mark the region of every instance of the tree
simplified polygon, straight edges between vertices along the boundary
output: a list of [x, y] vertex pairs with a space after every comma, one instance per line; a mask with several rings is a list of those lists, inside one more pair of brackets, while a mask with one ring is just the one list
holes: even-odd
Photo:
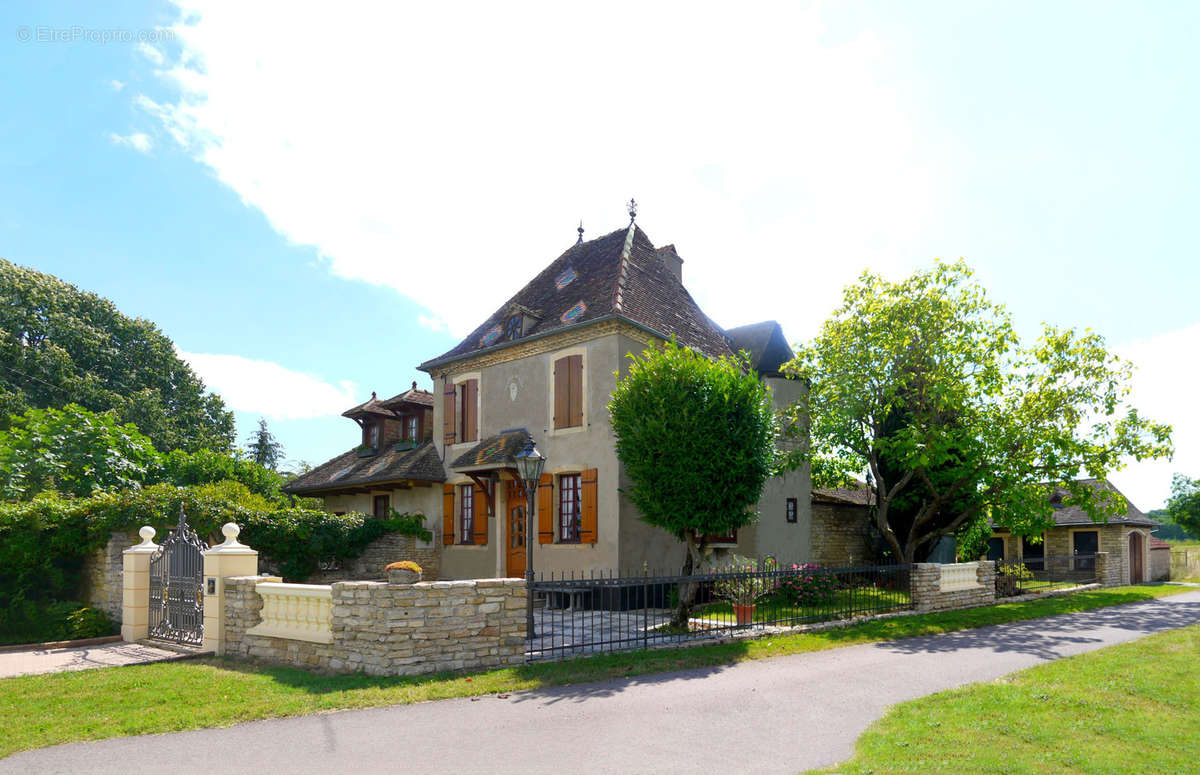
[[1200, 536], [1200, 480], [1190, 478], [1182, 474], [1177, 474], [1173, 477], [1171, 497], [1168, 501], [1166, 509], [1169, 516], [1174, 523], [1193, 536]]
[[31, 409], [10, 419], [8, 428], [0, 433], [0, 497], [10, 500], [27, 500], [44, 491], [55, 491], [84, 498], [98, 490], [137, 489], [150, 474], [157, 462], [157, 454], [151, 442], [131, 424], [119, 424], [112, 412], [95, 414], [73, 403], [61, 409]]
[[119, 423], [134, 423], [160, 451], [210, 449], [225, 452], [231, 448], [234, 438], [233, 416], [218, 396], [206, 393], [204, 384], [177, 354], [170, 339], [148, 320], [127, 318], [109, 301], [50, 276], [0, 259], [0, 418], [19, 413], [28, 408], [58, 408], [72, 402], [95, 412], [113, 411]]
[[[671, 340], [660, 349], [649, 348], [639, 357], [634, 355], [626, 376], [618, 381], [609, 405], [618, 455], [633, 485], [624, 491], [648, 523], [666, 530], [686, 546], [682, 574], [687, 575], [700, 566], [707, 534], [725, 535], [750, 523], [764, 483], [774, 468], [777, 424], [769, 393], [744, 362], [723, 358], [714, 361]], [[683, 585], [674, 624], [686, 629], [695, 585]]]
[[283, 457], [283, 447], [269, 431], [265, 418], [260, 418], [258, 430], [251, 435], [246, 448], [252, 460], [259, 465], [272, 471], [276, 470]]
[[[1139, 460], [1167, 456], [1171, 451], [1169, 426], [1151, 422], [1125, 403], [1132, 366], [1108, 352], [1099, 334], [1047, 327], [1034, 345], [1023, 348], [1004, 307], [990, 301], [963, 261], [942, 263], [896, 284], [868, 272], [845, 290], [843, 304], [788, 366], [789, 373], [808, 382], [807, 396], [791, 408], [790, 417], [809, 432], [811, 443], [793, 456], [791, 463], [811, 462], [816, 485], [835, 485], [866, 469], [873, 475], [876, 489], [875, 525], [900, 561], [911, 562], [923, 546], [983, 515], [1019, 534], [1032, 534], [1053, 524], [1048, 485], [1057, 484], [1095, 520], [1125, 509], [1119, 499], [1077, 483], [1081, 471], [1099, 479], [1120, 467], [1125, 456]], [[893, 507], [905, 498], [915, 498], [911, 519], [897, 519]]]

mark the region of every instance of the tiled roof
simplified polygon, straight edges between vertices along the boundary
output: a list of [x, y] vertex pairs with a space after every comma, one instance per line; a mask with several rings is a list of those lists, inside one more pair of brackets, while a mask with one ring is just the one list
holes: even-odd
[[364, 402], [349, 409], [342, 413], [342, 416], [352, 418], [359, 417], [365, 414], [372, 414], [387, 417], [396, 417], [395, 412], [384, 406], [384, 402], [378, 400], [376, 394], [372, 392], [371, 398]]
[[521, 308], [531, 313], [520, 338], [557, 331], [612, 315], [621, 315], [663, 336], [675, 334], [680, 344], [696, 348], [710, 357], [732, 354], [723, 332], [698, 307], [688, 291], [667, 266], [645, 233], [634, 225], [589, 241], [575, 244], [546, 267], [453, 349], [421, 365], [422, 369], [461, 358], [484, 349], [494, 349], [512, 344], [502, 338], [486, 339], [504, 325], [512, 309]]
[[837, 488], [821, 488], [812, 490], [812, 499], [816, 501], [863, 506], [871, 506], [873, 501], [873, 490], [863, 482], [855, 481], [851, 485]]
[[405, 403], [421, 405], [421, 406], [432, 407], [434, 399], [432, 391], [420, 390], [416, 388], [415, 381], [411, 389], [378, 403], [389, 409], [394, 409]]
[[427, 441], [413, 448], [410, 443], [398, 442], [387, 446], [376, 455], [360, 458], [357, 449], [346, 452], [300, 476], [288, 483], [284, 488], [286, 492], [297, 494], [310, 494], [377, 483], [408, 480], [439, 482], [446, 480], [445, 473], [436, 449], [432, 441]]
[[773, 320], [770, 320], [726, 330], [726, 335], [730, 341], [731, 347], [735, 352], [749, 351], [752, 366], [759, 374], [779, 374], [782, 366], [794, 358], [794, 353], [788, 344], [779, 323]]
[[1171, 546], [1169, 542], [1163, 540], [1156, 536], [1150, 536], [1149, 549], [1153, 550], [1160, 549], [1170, 550]]
[[1078, 481], [1096, 490], [1114, 493], [1126, 506], [1125, 512], [1098, 523], [1093, 521], [1080, 506], [1061, 503], [1068, 493], [1064, 490], [1056, 487], [1052, 489], [1051, 501], [1055, 506], [1054, 519], [1056, 525], [1065, 526], [1096, 524], [1125, 524], [1145, 526], [1155, 526], [1159, 524], [1150, 519], [1127, 499], [1116, 487], [1106, 480], [1084, 479]]
[[516, 454], [521, 451], [529, 436], [525, 428], [504, 431], [499, 434], [485, 439], [455, 459], [448, 467], [455, 469], [484, 466], [508, 466]]

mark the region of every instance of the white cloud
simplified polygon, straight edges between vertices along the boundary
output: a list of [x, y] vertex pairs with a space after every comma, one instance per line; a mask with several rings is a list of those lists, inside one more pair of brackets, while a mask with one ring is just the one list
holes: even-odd
[[109, 81], [110, 87], [115, 91], [119, 92], [125, 87], [125, 83], [117, 79], [113, 79]]
[[[581, 216], [590, 238], [624, 225], [623, 203], [634, 195], [641, 204], [640, 222], [657, 244], [675, 243], [685, 260], [685, 280], [706, 311], [726, 327], [776, 316], [794, 341], [809, 335], [826, 315], [843, 285], [867, 265], [886, 270], [904, 261], [935, 210], [935, 160], [921, 156], [901, 95], [885, 82], [890, 55], [869, 29], [831, 42], [818, 12], [786, 3], [728, 11], [728, 6], [613, 4], [590, 8], [561, 4], [380, 4], [357, 13], [353, 30], [332, 27], [321, 6], [177, 0], [181, 21], [171, 29], [180, 51], [160, 71], [180, 89], [180, 98], [162, 104], [141, 96], [137, 104], [159, 118], [169, 133], [293, 242], [316, 247], [334, 274], [392, 287], [428, 308], [423, 325], [439, 319], [455, 334], [466, 333], [571, 243]], [[453, 294], [414, 279], [413, 266], [456, 276]], [[388, 45], [369, 44], [364, 35], [384, 35]]]
[[210, 390], [220, 394], [227, 405], [232, 409], [259, 414], [272, 419], [300, 419], [338, 415], [359, 401], [356, 384], [349, 381], [329, 382], [317, 376], [293, 371], [273, 362], [246, 358], [238, 355], [194, 353], [177, 350], [177, 354], [191, 365]]
[[1160, 507], [1168, 496], [1172, 473], [1179, 472], [1194, 477], [1200, 476], [1200, 414], [1195, 407], [1196, 386], [1200, 383], [1200, 365], [1194, 356], [1200, 349], [1200, 322], [1179, 330], [1171, 331], [1115, 348], [1121, 356], [1133, 362], [1138, 368], [1132, 383], [1131, 403], [1145, 416], [1173, 425], [1174, 460], [1133, 463], [1126, 469], [1113, 475], [1112, 480], [1136, 505], [1145, 510]]
[[161, 65], [165, 62], [165, 57], [162, 51], [145, 41], [141, 41], [136, 45], [136, 50], [144, 56], [151, 62], [156, 65]]
[[151, 138], [145, 133], [136, 132], [123, 136], [116, 133], [110, 133], [110, 139], [114, 144], [131, 148], [143, 153], [147, 153], [151, 150], [153, 143]]

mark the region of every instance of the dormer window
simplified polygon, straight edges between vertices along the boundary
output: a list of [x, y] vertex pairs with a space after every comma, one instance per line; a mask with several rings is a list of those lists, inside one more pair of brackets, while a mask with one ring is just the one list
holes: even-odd
[[519, 314], [513, 314], [507, 320], [505, 324], [505, 338], [511, 342], [521, 337], [523, 325], [522, 316]]
[[379, 440], [379, 425], [375, 422], [370, 422], [364, 428], [364, 445], [373, 449], [377, 449]]
[[403, 419], [403, 439], [407, 441], [418, 441], [418, 435], [419, 425], [417, 415], [406, 415]]

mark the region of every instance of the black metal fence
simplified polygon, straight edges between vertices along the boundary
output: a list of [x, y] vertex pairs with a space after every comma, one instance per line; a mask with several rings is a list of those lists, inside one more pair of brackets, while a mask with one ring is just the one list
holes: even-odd
[[1009, 597], [1032, 592], [1037, 592], [1094, 583], [1096, 579], [1096, 568], [1095, 555], [1074, 555], [1053, 557], [1026, 558], [1022, 561], [998, 561], [996, 571], [996, 592], [998, 597]]
[[[542, 575], [533, 583], [535, 634], [526, 651], [529, 661], [555, 659], [581, 654], [621, 651], [750, 631], [911, 609], [909, 565], [826, 568], [810, 565], [780, 565], [768, 562], [741, 572], [720, 571], [689, 575], [592, 573]], [[693, 606], [685, 620], [676, 616], [680, 595], [693, 596]]]

